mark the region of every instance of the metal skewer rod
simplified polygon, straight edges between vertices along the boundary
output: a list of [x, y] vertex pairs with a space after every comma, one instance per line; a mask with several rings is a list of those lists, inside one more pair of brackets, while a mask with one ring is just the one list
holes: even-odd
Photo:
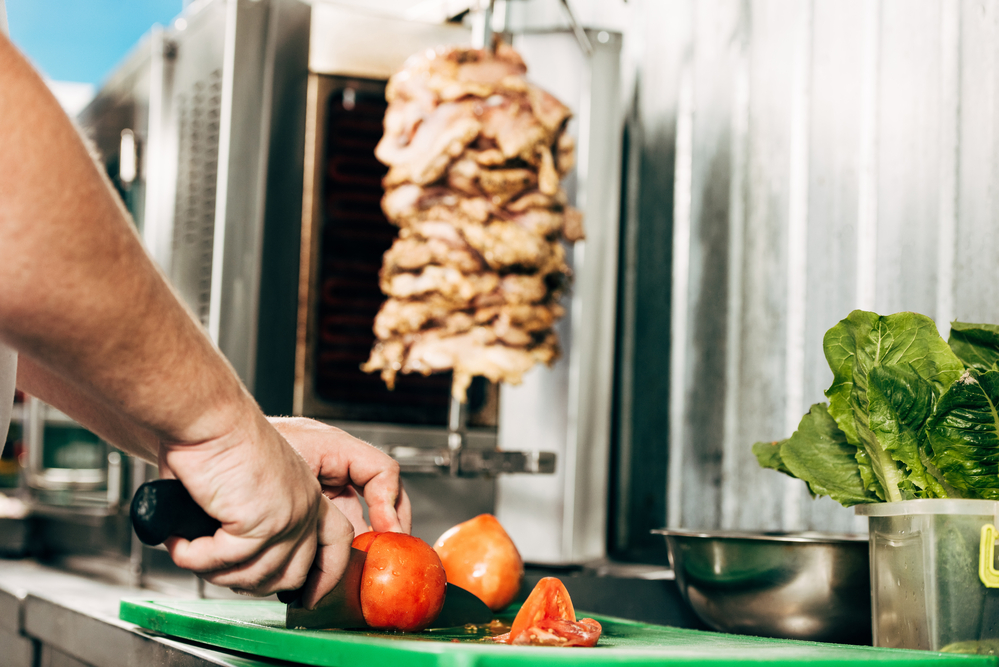
[[[449, 465], [449, 475], [458, 476], [460, 471], [461, 452], [465, 445], [467, 411], [465, 405], [452, 394], [449, 406], [448, 435]], [[495, 51], [495, 42], [492, 25], [495, 0], [488, 0], [480, 3], [478, 9], [473, 13], [471, 42], [472, 48]]]
[[450, 401], [448, 426], [449, 474], [454, 477], [459, 476], [460, 472], [460, 466], [461, 452], [465, 445], [467, 410], [465, 404], [452, 395]]
[[488, 0], [479, 4], [479, 8], [473, 13], [471, 43], [473, 48], [495, 51], [495, 42], [492, 24], [495, 0]]

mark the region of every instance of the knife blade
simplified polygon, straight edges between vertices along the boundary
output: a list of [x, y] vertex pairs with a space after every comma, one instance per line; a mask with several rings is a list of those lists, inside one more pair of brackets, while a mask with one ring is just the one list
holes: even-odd
[[318, 602], [314, 609], [308, 610], [302, 605], [299, 591], [294, 591], [278, 598], [284, 601], [288, 600], [286, 612], [286, 628], [295, 629], [366, 628], [360, 601], [360, 584], [367, 552], [351, 548], [350, 558], [343, 576], [336, 586]]
[[[141, 542], [153, 546], [161, 543], [173, 534], [190, 540], [213, 535], [222, 524], [207, 514], [193, 499], [180, 481], [175, 479], [161, 479], [142, 484], [136, 492], [130, 508], [131, 522]], [[279, 594], [279, 599], [287, 604], [286, 628], [328, 629], [367, 628], [360, 606], [360, 586], [366, 553], [352, 548], [346, 571], [335, 587], [311, 610], [304, 609], [298, 591]], [[430, 629], [453, 627], [468, 624], [481, 624], [490, 622], [493, 616], [487, 605], [473, 594], [462, 588], [449, 583], [446, 588], [444, 605], [436, 620], [430, 625]]]

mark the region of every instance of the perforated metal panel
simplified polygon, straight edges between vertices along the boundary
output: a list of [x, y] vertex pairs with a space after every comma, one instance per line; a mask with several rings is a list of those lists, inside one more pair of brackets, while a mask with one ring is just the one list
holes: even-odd
[[204, 325], [208, 325], [210, 302], [219, 148], [220, 117], [222, 102], [222, 69], [218, 68], [177, 94], [175, 100], [178, 135], [178, 166], [173, 233], [171, 274], [176, 287]]

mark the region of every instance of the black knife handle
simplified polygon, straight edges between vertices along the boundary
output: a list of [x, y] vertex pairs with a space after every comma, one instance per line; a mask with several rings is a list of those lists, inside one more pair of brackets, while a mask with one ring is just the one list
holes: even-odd
[[181, 482], [175, 479], [161, 479], [142, 484], [137, 491], [131, 504], [130, 514], [134, 529], [140, 541], [148, 545], [159, 545], [171, 536], [178, 536], [190, 540], [200, 537], [213, 535], [222, 524], [207, 514], [192, 498]]

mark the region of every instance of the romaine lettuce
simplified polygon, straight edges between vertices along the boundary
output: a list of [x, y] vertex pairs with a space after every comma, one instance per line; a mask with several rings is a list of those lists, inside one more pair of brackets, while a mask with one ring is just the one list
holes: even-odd
[[999, 396], [999, 371], [980, 372], [970, 368], [942, 397], [927, 425], [933, 463], [940, 471], [946, 482], [964, 497], [999, 500]]
[[789, 439], [775, 443], [755, 443], [753, 450], [761, 465], [804, 480], [813, 495], [827, 495], [847, 506], [861, 503], [922, 498], [964, 497], [999, 499], [999, 326], [953, 322], [949, 342], [943, 341], [930, 317], [908, 312], [885, 316], [856, 310], [826, 333], [823, 348], [835, 380], [826, 392], [830, 405], [814, 404]]
[[951, 331], [948, 343], [958, 357], [966, 367], [975, 369], [983, 372], [999, 369], [999, 326], [987, 324], [974, 324], [955, 322], [951, 326]]
[[759, 442], [753, 446], [753, 451], [762, 465], [804, 480], [813, 496], [827, 495], [846, 506], [879, 501], [879, 497], [867, 490], [859, 472], [855, 455], [858, 448], [848, 443], [845, 436], [828, 412], [826, 404], [815, 404], [803, 418], [794, 434], [786, 440], [776, 443]]
[[[885, 316], [863, 311], [855, 311], [825, 334], [824, 347], [827, 359], [834, 374], [833, 385], [825, 392], [830, 401], [830, 412], [851, 443], [864, 449], [872, 471], [889, 501], [926, 496], [919, 493], [929, 487], [934, 495], [943, 491], [938, 484], [932, 484], [919, 458], [920, 432], [932, 409], [933, 402], [964, 370], [963, 364], [940, 336], [933, 321], [925, 316], [908, 312]], [[876, 424], [871, 425], [872, 410]]]

